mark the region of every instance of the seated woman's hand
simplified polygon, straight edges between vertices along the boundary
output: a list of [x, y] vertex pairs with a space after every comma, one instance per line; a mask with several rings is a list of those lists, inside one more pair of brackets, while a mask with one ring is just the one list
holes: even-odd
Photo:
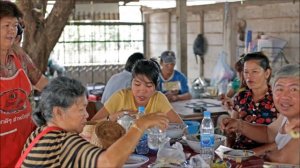
[[228, 117], [229, 118], [225, 118], [221, 121], [220, 126], [222, 130], [229, 133], [233, 132], [237, 132], [239, 128], [241, 123], [240, 123], [241, 121], [237, 119], [233, 119]]
[[119, 118], [123, 116], [125, 111], [120, 111], [109, 115], [107, 119], [111, 121], [112, 121], [116, 122]]
[[135, 121], [138, 126], [142, 128], [143, 128], [143, 130], [156, 126], [158, 126], [161, 130], [165, 130], [168, 126], [169, 121], [166, 115], [162, 113], [152, 113], [143, 116]]

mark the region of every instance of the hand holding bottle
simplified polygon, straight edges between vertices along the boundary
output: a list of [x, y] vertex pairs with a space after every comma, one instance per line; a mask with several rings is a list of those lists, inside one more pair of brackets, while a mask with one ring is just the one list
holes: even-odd
[[142, 116], [134, 122], [143, 130], [143, 131], [149, 128], [155, 127], [156, 126], [160, 128], [158, 129], [165, 130], [168, 126], [169, 121], [166, 115], [162, 113], [152, 113], [150, 114], [144, 115]]

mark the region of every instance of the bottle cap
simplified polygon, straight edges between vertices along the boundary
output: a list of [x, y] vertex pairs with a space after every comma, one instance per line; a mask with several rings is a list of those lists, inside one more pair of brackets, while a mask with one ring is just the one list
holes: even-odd
[[208, 111], [204, 111], [204, 117], [211, 117], [211, 113]]
[[138, 112], [140, 112], [144, 113], [145, 109], [145, 107], [143, 106], [139, 106], [138, 108]]

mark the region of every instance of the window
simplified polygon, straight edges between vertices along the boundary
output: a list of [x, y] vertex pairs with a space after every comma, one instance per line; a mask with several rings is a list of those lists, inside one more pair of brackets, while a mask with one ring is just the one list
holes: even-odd
[[132, 53], [136, 52], [140, 52], [144, 53], [145, 30], [144, 32], [145, 23], [141, 23], [99, 22], [87, 23], [89, 22], [75, 22], [69, 24], [65, 26], [64, 30], [50, 57], [65, 66], [90, 65], [120, 64], [125, 64], [126, 60]]

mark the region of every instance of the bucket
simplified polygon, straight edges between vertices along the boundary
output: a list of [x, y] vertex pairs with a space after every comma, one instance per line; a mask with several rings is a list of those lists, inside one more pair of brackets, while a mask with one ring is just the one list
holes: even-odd
[[197, 121], [184, 121], [185, 123], [188, 127], [188, 133], [191, 134], [195, 134], [199, 133], [200, 123]]

